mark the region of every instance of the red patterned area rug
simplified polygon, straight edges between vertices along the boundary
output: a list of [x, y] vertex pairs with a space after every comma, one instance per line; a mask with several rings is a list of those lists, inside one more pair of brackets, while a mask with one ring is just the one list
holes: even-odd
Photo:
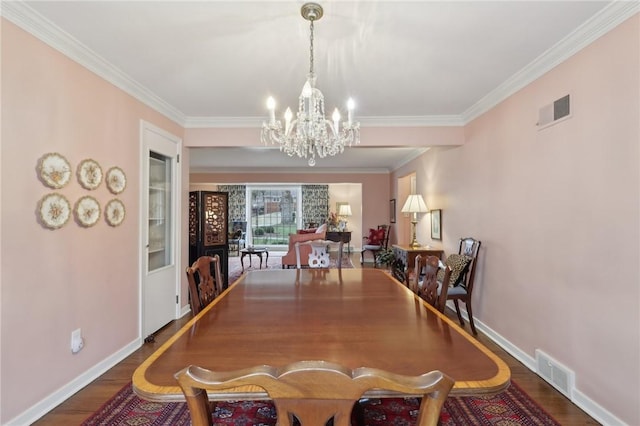
[[[518, 386], [512, 382], [510, 388], [494, 396], [472, 397], [449, 397], [442, 411], [440, 421], [442, 426], [493, 426], [497, 425], [514, 426], [561, 426]], [[178, 426], [191, 424], [186, 403], [155, 403], [140, 399], [133, 392], [129, 383], [81, 425], [84, 426], [140, 426]], [[215, 407], [213, 425], [218, 426], [230, 425], [241, 426], [270, 426], [276, 424], [275, 408], [269, 401], [230, 401], [217, 403]], [[410, 426], [415, 424], [415, 419], [419, 406], [419, 400], [415, 398], [394, 398], [392, 399], [370, 399], [365, 404], [365, 425], [370, 426]]]

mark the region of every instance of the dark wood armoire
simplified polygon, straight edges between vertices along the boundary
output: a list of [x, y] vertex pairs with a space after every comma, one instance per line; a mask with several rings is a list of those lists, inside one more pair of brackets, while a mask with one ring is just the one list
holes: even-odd
[[189, 266], [200, 256], [220, 256], [223, 287], [227, 288], [228, 282], [228, 192], [202, 191], [191, 191], [189, 195]]

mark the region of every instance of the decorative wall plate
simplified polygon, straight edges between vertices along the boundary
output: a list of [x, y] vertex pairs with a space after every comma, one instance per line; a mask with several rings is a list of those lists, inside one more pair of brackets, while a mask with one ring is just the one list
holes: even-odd
[[113, 199], [108, 202], [105, 208], [105, 218], [108, 224], [115, 227], [120, 225], [123, 221], [125, 217], [125, 207], [123, 203], [118, 199]]
[[84, 196], [78, 200], [75, 206], [75, 213], [77, 221], [83, 226], [88, 227], [95, 225], [100, 217], [101, 213], [100, 205], [96, 199], [90, 196]]
[[70, 204], [66, 198], [62, 195], [57, 193], [54, 193], [43, 196], [39, 202], [38, 209], [38, 213], [42, 224], [51, 229], [58, 229], [65, 225], [69, 219], [71, 212]]
[[95, 161], [90, 159], [86, 159], [81, 162], [78, 167], [77, 173], [80, 184], [86, 189], [92, 190], [97, 188], [102, 181], [103, 177], [102, 170], [99, 164]]
[[38, 164], [38, 172], [43, 183], [47, 186], [58, 189], [63, 187], [70, 181], [71, 173], [71, 168], [69, 162], [61, 155], [57, 153], [49, 153], [41, 157]]
[[126, 176], [123, 170], [117, 167], [112, 167], [107, 171], [106, 176], [106, 184], [109, 190], [114, 194], [119, 194], [125, 189], [126, 185]]

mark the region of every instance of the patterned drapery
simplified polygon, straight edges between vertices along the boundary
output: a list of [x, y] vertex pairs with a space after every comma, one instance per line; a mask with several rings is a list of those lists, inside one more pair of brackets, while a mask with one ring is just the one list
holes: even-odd
[[328, 217], [329, 207], [329, 185], [302, 185], [302, 222], [303, 228], [307, 223], [312, 222], [322, 224], [326, 223]]
[[239, 221], [246, 222], [246, 185], [218, 185], [218, 191], [229, 193], [228, 200], [228, 219], [230, 224]]

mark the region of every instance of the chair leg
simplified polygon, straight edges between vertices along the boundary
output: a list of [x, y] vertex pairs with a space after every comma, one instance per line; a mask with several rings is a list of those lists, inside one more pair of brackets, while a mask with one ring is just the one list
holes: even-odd
[[473, 334], [477, 336], [477, 332], [474, 323], [472, 311], [471, 302], [470, 300], [466, 300], [465, 303], [466, 308], [469, 319], [471, 329]]
[[460, 323], [461, 327], [464, 327], [464, 321], [462, 317], [459, 305], [459, 303], [458, 299], [453, 299], [456, 310], [457, 315]]

